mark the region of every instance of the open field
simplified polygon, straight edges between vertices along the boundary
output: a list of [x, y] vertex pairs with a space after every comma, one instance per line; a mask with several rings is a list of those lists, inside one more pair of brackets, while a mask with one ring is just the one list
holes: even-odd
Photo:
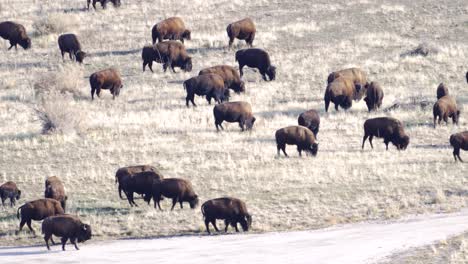
[[[114, 177], [117, 168], [134, 164], [154, 164], [165, 176], [190, 179], [202, 201], [226, 195], [244, 199], [253, 215], [253, 232], [261, 232], [310, 229], [365, 220], [397, 218], [407, 214], [456, 211], [467, 206], [468, 165], [454, 162], [448, 140], [450, 134], [468, 129], [468, 86], [465, 79], [468, 53], [468, 5], [463, 1], [335, 1], [332, 5], [327, 1], [224, 1], [124, 1], [121, 8], [86, 12], [85, 1], [59, 0], [54, 1], [4, 0], [0, 3], [0, 20], [13, 20], [23, 24], [32, 38], [32, 50], [7, 51], [7, 42], [0, 39], [0, 182], [14, 180], [24, 194], [20, 203], [42, 197], [45, 177], [55, 175], [63, 178], [69, 197], [68, 210], [92, 225], [96, 240], [126, 237], [146, 237], [199, 233], [205, 230], [199, 209], [169, 210], [169, 201], [161, 203], [165, 211], [160, 212], [137, 201], [140, 207], [131, 209], [127, 202], [118, 198]], [[201, 97], [195, 99], [200, 107], [186, 109], [182, 82], [206, 67], [223, 63], [235, 66], [234, 50], [227, 50], [226, 24], [247, 16], [252, 17], [258, 26], [254, 46], [266, 49], [277, 67], [277, 81], [265, 82], [253, 70], [245, 70], [246, 94], [233, 95], [232, 101], [242, 100], [251, 102], [257, 121], [252, 132], [240, 133], [237, 124], [230, 124], [224, 132], [216, 133], [211, 107]], [[384, 109], [396, 102], [435, 101], [435, 89], [441, 81], [447, 85], [463, 110], [459, 126], [447, 125], [432, 129], [432, 106], [425, 109], [418, 107], [369, 114], [362, 100], [349, 111], [324, 113], [323, 98], [328, 72], [356, 65], [368, 72], [369, 78], [380, 82], [385, 90]], [[174, 15], [181, 16], [192, 31], [192, 40], [185, 43], [194, 61], [193, 72], [163, 73], [160, 65], [154, 65], [155, 73], [141, 71], [141, 47], [151, 42], [151, 28], [155, 22]], [[286, 148], [292, 158], [276, 157], [275, 129], [296, 124], [298, 114], [310, 108], [319, 109], [321, 114], [318, 156], [298, 158], [294, 147]], [[381, 140], [374, 140], [374, 151], [368, 145], [362, 150], [363, 123], [368, 117], [391, 116], [402, 120], [411, 139], [407, 151], [399, 152], [392, 146], [388, 152]], [[91, 73], [110, 66], [118, 67], [124, 79], [124, 87], [119, 98], [113, 101], [108, 91], [103, 91], [103, 98], [90, 102], [88, 78]], [[25, 232], [17, 235], [16, 208], [0, 208], [0, 246], [42, 243], [42, 238]], [[62, 60], [57, 44], [58, 35], [66, 32], [78, 33], [84, 50], [92, 55], [81, 66]], [[64, 121], [70, 121], [64, 134], [42, 135], [35, 108], [40, 107], [44, 99], [49, 110], [65, 114]], [[428, 56], [403, 57], [399, 55], [425, 42], [438, 50]], [[37, 84], [68, 92], [63, 96], [46, 97]], [[236, 49], [246, 47], [236, 41]], [[33, 227], [38, 231], [41, 225], [34, 223]], [[460, 154], [468, 160], [468, 152]]]

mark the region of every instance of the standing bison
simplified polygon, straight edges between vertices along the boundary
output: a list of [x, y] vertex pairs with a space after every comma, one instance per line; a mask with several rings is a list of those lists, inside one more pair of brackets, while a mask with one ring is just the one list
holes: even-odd
[[459, 117], [460, 113], [460, 110], [458, 110], [456, 102], [454, 98], [448, 95], [442, 97], [434, 104], [433, 109], [433, 117], [434, 129], [436, 126], [436, 120], [438, 116], [438, 124], [440, 125], [442, 118], [447, 124], [448, 122], [448, 118], [452, 118], [453, 124], [459, 125], [458, 124]]
[[[60, 214], [64, 214], [64, 211], [59, 201], [54, 199], [46, 198], [44, 199], [40, 199], [28, 202], [18, 208], [17, 213], [17, 218], [21, 219], [20, 224], [19, 230], [20, 232], [26, 223], [28, 227], [34, 234], [34, 231], [31, 226], [31, 221], [34, 220], [38, 221], [42, 220], [47, 217]], [[19, 217], [21, 213], [21, 218]]]
[[152, 194], [145, 197], [145, 201], [150, 202], [152, 197], [154, 201], [154, 206], [156, 209], [156, 205], [161, 211], [160, 201], [162, 196], [172, 199], [172, 205], [171, 210], [173, 210], [178, 201], [182, 209], [183, 207], [183, 202], [188, 202], [192, 210], [197, 206], [199, 202], [198, 195], [195, 193], [191, 184], [189, 181], [183, 179], [173, 178], [168, 178], [154, 183], [152, 187]]
[[120, 186], [127, 196], [127, 200], [132, 207], [137, 205], [134, 200], [134, 193], [141, 194], [145, 197], [151, 196], [152, 192], [152, 186], [163, 179], [163, 176], [159, 172], [151, 171], [146, 171], [137, 173], [123, 181]]
[[99, 98], [100, 96], [101, 89], [109, 89], [112, 95], [114, 100], [116, 96], [119, 96], [121, 88], [123, 87], [122, 82], [120, 75], [117, 70], [113, 68], [102, 70], [94, 73], [90, 76], [91, 96], [93, 101], [95, 92]]
[[82, 223], [80, 219], [77, 216], [67, 215], [48, 216], [43, 222], [42, 225], [42, 232], [44, 235], [44, 239], [46, 243], [47, 249], [50, 250], [49, 241], [50, 239], [54, 245], [55, 244], [52, 238], [52, 235], [59, 237], [61, 237], [62, 249], [64, 252], [66, 243], [70, 238], [70, 242], [74, 245], [76, 250], [79, 250], [77, 243], [83, 242], [88, 240], [92, 238], [92, 233], [90, 225]]
[[436, 95], [437, 93], [437, 99], [439, 99], [447, 95], [449, 95], [449, 92], [447, 87], [442, 83], [441, 82], [437, 88]]
[[[116, 173], [115, 178], [115, 182], [118, 183], [118, 190], [119, 196], [122, 200], [123, 199], [122, 194], [122, 186], [124, 186], [125, 182], [136, 174], [142, 172], [148, 171], [152, 171], [156, 173], [158, 172], [156, 168], [152, 166], [148, 165], [134, 165], [136, 166], [131, 166], [119, 168]], [[126, 194], [127, 197], [127, 195], [124, 190], [125, 195]]]
[[318, 149], [318, 144], [315, 139], [313, 132], [306, 127], [302, 126], [290, 126], [288, 127], [282, 128], [276, 131], [275, 136], [277, 145], [277, 149], [278, 157], [280, 154], [280, 150], [282, 150], [285, 156], [288, 156], [285, 150], [286, 148], [286, 144], [292, 145], [296, 145], [300, 156], [302, 156], [302, 152], [303, 150], [315, 156], [317, 155]]
[[0, 197], [2, 202], [2, 206], [5, 206], [5, 201], [6, 199], [10, 199], [10, 205], [12, 208], [15, 204], [15, 201], [20, 199], [21, 195], [21, 192], [17, 187], [16, 183], [12, 182], [13, 181], [8, 181], [0, 186]]
[[237, 225], [239, 222], [244, 232], [247, 231], [251, 228], [252, 221], [252, 217], [249, 213], [246, 206], [245, 202], [241, 201], [240, 199], [228, 197], [224, 197], [206, 201], [201, 207], [202, 212], [207, 232], [210, 234], [209, 225], [210, 222], [218, 233], [219, 231], [216, 225], [216, 220], [220, 219], [225, 221], [225, 232], [227, 232], [228, 226], [231, 225], [235, 228], [236, 232], [239, 232]]
[[330, 73], [327, 79], [327, 83], [330, 84], [336, 79], [340, 77], [344, 77], [350, 80], [354, 83], [356, 90], [354, 97], [355, 100], [359, 100], [366, 94], [366, 90], [365, 88], [368, 83], [367, 78], [367, 76], [365, 72], [358, 68], [347, 68], [349, 69], [345, 69], [338, 71]]
[[65, 194], [65, 190], [64, 186], [62, 182], [58, 177], [54, 176], [50, 177], [48, 177], [45, 182], [45, 190], [44, 194], [45, 198], [49, 198], [54, 199], [60, 202], [63, 209], [65, 210], [66, 208], [66, 201], [68, 198]]
[[212, 97], [217, 103], [230, 100], [229, 99], [230, 94], [228, 89], [226, 88], [222, 77], [216, 74], [204, 74], [189, 79], [183, 82], [183, 86], [187, 93], [186, 100], [186, 106], [189, 107], [189, 101], [193, 103], [191, 104], [196, 107], [194, 100], [195, 93], [200, 96], [205, 96], [210, 105]]
[[365, 96], [364, 100], [366, 103], [369, 112], [375, 110], [376, 110], [381, 107], [383, 98], [384, 97], [384, 93], [379, 83], [375, 82], [371, 82], [370, 84], [366, 85], [367, 92], [366, 93], [366, 98]]
[[244, 19], [234, 22], [228, 25], [226, 30], [229, 38], [229, 47], [231, 48], [232, 45], [235, 38], [239, 39], [240, 40], [245, 40], [248, 46], [252, 47], [253, 43], [255, 37], [256, 29], [254, 22], [249, 18], [244, 18]]
[[160, 42], [153, 46], [145, 46], [142, 51], [143, 69], [143, 73], [147, 64], [153, 73], [152, 66], [152, 62], [162, 63], [164, 72], [165, 72], [169, 66], [175, 74], [175, 67], [178, 67], [187, 72], [190, 72], [192, 69], [192, 58], [188, 54], [183, 44], [176, 41], [163, 41], [165, 42]]
[[460, 162], [464, 162], [463, 161], [460, 156], [460, 149], [467, 150], [468, 150], [468, 131], [463, 131], [465, 132], [456, 133], [451, 135], [450, 138], [450, 143], [453, 148], [454, 148], [453, 153], [453, 154], [455, 161], [457, 161], [457, 157]]
[[17, 44], [18, 44], [26, 50], [27, 49], [31, 48], [31, 39], [28, 37], [24, 26], [20, 24], [14, 22], [8, 21], [3, 21], [5, 22], [0, 22], [0, 36], [4, 39], [9, 40], [11, 46], [7, 49], [9, 50], [13, 47], [17, 48]]
[[300, 115], [298, 118], [298, 125], [306, 127], [312, 131], [316, 139], [317, 139], [317, 135], [319, 131], [320, 122], [320, 118], [319, 113], [315, 110], [312, 109], [302, 113]]
[[[111, 2], [112, 3], [114, 7], [120, 7], [121, 5], [121, 1], [119, 0], [92, 0], [93, 2], [92, 3], [93, 8], [96, 9], [96, 3], [98, 2], [100, 3], [102, 8], [105, 9], [106, 9], [107, 2]], [[91, 0], [88, 0], [87, 1], [87, 8], [89, 11], [89, 5], [90, 7]]]
[[367, 138], [369, 138], [369, 142], [372, 148], [373, 148], [372, 140], [374, 136], [378, 138], [384, 138], [384, 142], [386, 146], [386, 150], [388, 150], [388, 145], [390, 142], [396, 146], [398, 150], [405, 150], [409, 143], [409, 138], [406, 134], [403, 127], [402, 123], [398, 120], [394, 118], [386, 117], [379, 117], [366, 120], [364, 124], [364, 134], [362, 146], [362, 149], [364, 149], [364, 144]]
[[339, 77], [327, 85], [324, 97], [325, 105], [325, 111], [328, 112], [330, 102], [333, 102], [335, 106], [335, 110], [337, 111], [339, 110], [339, 106], [346, 110], [352, 106], [352, 102], [357, 92], [356, 88], [352, 80], [345, 77]]
[[184, 39], [191, 40], [191, 30], [186, 29], [185, 25], [183, 21], [180, 17], [172, 17], [159, 22], [152, 27], [152, 36], [153, 44], [155, 44], [157, 39], [161, 43], [164, 39], [175, 40], [179, 40], [184, 44]]
[[64, 60], [64, 53], [69, 53], [69, 57], [73, 62], [74, 58], [77, 62], [82, 63], [86, 55], [86, 53], [81, 50], [81, 45], [76, 35], [74, 34], [64, 34], [59, 36], [58, 40], [58, 44], [61, 52], [62, 57]]
[[238, 93], [245, 92], [245, 84], [241, 79], [238, 72], [237, 71], [234, 67], [227, 65], [219, 65], [211, 67], [201, 70], [198, 75], [209, 74], [207, 73], [212, 73], [220, 75], [223, 79], [226, 86], [231, 89], [235, 92]]
[[217, 130], [219, 131], [219, 127], [224, 130], [222, 123], [223, 121], [232, 122], [238, 122], [241, 129], [243, 132], [247, 128], [248, 130], [252, 129], [253, 125], [256, 120], [252, 113], [251, 105], [249, 103], [240, 101], [242, 102], [227, 102], [220, 104], [216, 105], [213, 110], [215, 121], [215, 125]]
[[261, 49], [253, 48], [248, 49], [244, 49], [237, 51], [235, 55], [235, 59], [239, 65], [240, 76], [243, 77], [243, 67], [246, 66], [258, 69], [264, 80], [267, 81], [267, 75], [270, 81], [275, 80], [276, 76], [276, 67], [271, 64], [270, 58], [269, 54], [265, 51]]

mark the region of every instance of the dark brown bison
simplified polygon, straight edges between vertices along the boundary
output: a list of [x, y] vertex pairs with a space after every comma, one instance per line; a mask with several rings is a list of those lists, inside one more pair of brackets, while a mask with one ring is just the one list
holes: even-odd
[[184, 44], [184, 39], [191, 40], [191, 30], [186, 29], [185, 25], [183, 21], [180, 17], [171, 17], [159, 22], [153, 26], [152, 31], [152, 36], [153, 44], [155, 44], [157, 39], [161, 43], [164, 39], [175, 40], [179, 40]]
[[64, 252], [66, 243], [70, 238], [70, 242], [74, 245], [76, 250], [79, 250], [77, 244], [88, 240], [92, 238], [92, 233], [90, 225], [82, 223], [80, 219], [76, 216], [68, 215], [57, 215], [48, 217], [43, 221], [42, 226], [42, 232], [44, 235], [44, 239], [46, 243], [47, 249], [50, 250], [49, 241], [50, 239], [54, 245], [55, 243], [52, 238], [52, 235], [59, 237], [61, 237], [62, 249]]
[[224, 130], [222, 123], [223, 121], [232, 122], [238, 122], [241, 129], [243, 131], [245, 130], [245, 126], [248, 130], [252, 129], [253, 125], [256, 120], [252, 113], [251, 105], [249, 103], [240, 101], [241, 102], [227, 102], [220, 104], [216, 105], [213, 110], [215, 121], [215, 125], [217, 130], [219, 131], [219, 127]]
[[4, 39], [9, 40], [11, 46], [7, 49], [9, 50], [13, 47], [17, 48], [17, 44], [18, 44], [26, 50], [27, 49], [31, 48], [31, 39], [28, 37], [24, 26], [20, 24], [14, 22], [8, 21], [3, 21], [5, 22], [0, 22], [0, 36]]
[[223, 79], [226, 86], [231, 89], [237, 93], [245, 92], [245, 84], [240, 78], [239, 74], [235, 68], [231, 66], [227, 65], [219, 65], [211, 67], [201, 70], [198, 75], [209, 74], [207, 73], [212, 73], [220, 75]]
[[459, 161], [463, 162], [463, 161], [460, 156], [460, 149], [464, 150], [468, 150], [468, 131], [463, 131], [465, 132], [456, 133], [451, 135], [450, 138], [450, 143], [453, 148], [454, 148], [453, 153], [453, 154], [455, 161], [457, 161], [457, 157]]
[[[105, 9], [107, 5], [107, 2], [111, 2], [112, 3], [114, 7], [120, 7], [121, 5], [121, 1], [119, 0], [92, 0], [93, 2], [92, 3], [93, 8], [96, 9], [96, 3], [98, 2], [100, 3], [102, 8]], [[87, 8], [89, 11], [89, 5], [90, 7], [91, 0], [88, 0], [87, 1]]]
[[156, 205], [161, 211], [160, 201], [163, 196], [172, 199], [172, 205], [171, 210], [173, 210], [178, 201], [182, 209], [183, 207], [183, 202], [189, 202], [190, 208], [194, 209], [198, 205], [199, 201], [198, 196], [194, 191], [192, 186], [190, 182], [186, 180], [182, 179], [174, 178], [169, 178], [167, 179], [162, 179], [161, 181], [153, 183], [152, 191], [151, 195], [145, 196], [145, 201], [150, 202], [152, 197], [154, 201], [154, 206], [156, 209]]
[[320, 122], [320, 118], [319, 113], [315, 110], [312, 109], [307, 111], [300, 114], [298, 118], [298, 125], [306, 127], [312, 131], [316, 139], [317, 139], [317, 135], [319, 131]]
[[68, 198], [65, 194], [65, 190], [64, 186], [62, 182], [58, 177], [54, 176], [50, 177], [48, 177], [45, 182], [45, 190], [44, 194], [45, 198], [49, 198], [54, 199], [60, 202], [63, 209], [65, 210], [66, 208], [66, 202]]
[[386, 146], [386, 150], [388, 150], [388, 145], [390, 142], [396, 146], [398, 150], [405, 150], [409, 143], [409, 138], [404, 131], [402, 123], [398, 120], [394, 118], [386, 117], [375, 118], [369, 119], [364, 122], [364, 134], [362, 146], [362, 149], [364, 149], [364, 144], [367, 138], [369, 138], [369, 142], [372, 148], [373, 148], [372, 140], [374, 136], [378, 138], [384, 138], [384, 142]]
[[62, 57], [64, 60], [64, 55], [65, 53], [69, 53], [69, 57], [72, 62], [75, 58], [77, 62], [82, 63], [84, 58], [85, 58], [86, 54], [85, 52], [81, 50], [81, 45], [76, 35], [74, 34], [64, 34], [59, 36], [58, 40], [58, 44], [61, 52]]
[[152, 186], [156, 183], [163, 179], [163, 176], [159, 172], [151, 171], [145, 171], [143, 172], [139, 172], [128, 178], [122, 181], [121, 187], [127, 196], [127, 200], [132, 207], [137, 205], [134, 200], [134, 193], [140, 194], [146, 197], [151, 196], [152, 192]]
[[216, 225], [216, 220], [219, 219], [224, 220], [225, 224], [225, 231], [226, 233], [229, 225], [233, 226], [238, 233], [239, 231], [237, 225], [239, 222], [244, 232], [247, 231], [251, 228], [252, 221], [252, 217], [249, 213], [246, 206], [245, 202], [241, 201], [240, 199], [228, 197], [224, 197], [206, 201], [201, 207], [202, 212], [207, 232], [210, 234], [209, 223], [210, 223], [214, 226], [215, 230], [219, 232], [219, 230]]
[[277, 146], [277, 152], [279, 157], [281, 149], [286, 156], [288, 156], [285, 150], [286, 148], [286, 144], [291, 145], [296, 145], [300, 156], [302, 156], [302, 152], [303, 150], [315, 156], [317, 155], [318, 149], [318, 144], [312, 131], [306, 127], [302, 126], [291, 126], [283, 128], [276, 131], [275, 135]]
[[264, 80], [267, 81], [267, 75], [270, 81], [275, 80], [276, 76], [276, 67], [271, 64], [270, 58], [269, 54], [265, 51], [261, 49], [253, 48], [243, 49], [236, 52], [235, 58], [239, 65], [240, 76], [243, 77], [243, 67], [246, 66], [258, 69]]
[[351, 80], [355, 85], [356, 91], [354, 98], [356, 100], [360, 100], [366, 93], [367, 76], [365, 72], [358, 68], [347, 68], [349, 69], [345, 69], [338, 71], [330, 73], [327, 79], [328, 84], [332, 83], [334, 80], [340, 77], [344, 77]]
[[192, 58], [188, 54], [183, 44], [176, 41], [163, 41], [165, 42], [160, 42], [153, 46], [145, 46], [142, 51], [143, 69], [144, 72], [147, 64], [153, 73], [152, 66], [153, 61], [163, 64], [163, 69], [165, 73], [169, 66], [175, 74], [175, 67], [178, 67], [187, 72], [190, 72], [192, 69]]
[[356, 88], [352, 80], [345, 77], [341, 77], [336, 79], [332, 82], [328, 84], [325, 93], [324, 97], [325, 105], [325, 111], [328, 112], [330, 102], [333, 102], [335, 106], [335, 110], [338, 111], [340, 105], [344, 110], [348, 109], [352, 106], [352, 102], [355, 97], [356, 92]]
[[90, 80], [91, 92], [92, 100], [94, 100], [94, 94], [95, 92], [99, 98], [100, 96], [101, 89], [109, 89], [112, 95], [113, 95], [113, 99], [120, 94], [120, 90], [123, 88], [122, 81], [120, 75], [117, 70], [113, 68], [102, 70], [94, 73], [90, 76]]
[[64, 214], [64, 211], [59, 201], [54, 199], [46, 198], [44, 199], [40, 199], [28, 202], [18, 208], [17, 213], [17, 218], [20, 219], [20, 215], [21, 213], [21, 218], [19, 230], [20, 232], [26, 223], [28, 227], [34, 234], [34, 231], [31, 226], [31, 221], [34, 220], [38, 221], [42, 220], [47, 217], [55, 215]]
[[381, 107], [384, 94], [383, 90], [378, 82], [371, 82], [371, 83], [366, 85], [366, 90], [367, 90], [365, 99], [364, 100], [366, 103], [369, 112], [373, 110], [376, 110]]
[[460, 113], [460, 109], [458, 111], [457, 104], [454, 98], [448, 95], [442, 97], [434, 104], [433, 109], [433, 117], [434, 129], [436, 126], [436, 120], [438, 116], [438, 124], [440, 125], [442, 118], [447, 124], [448, 122], [448, 118], [452, 118], [453, 124], [454, 124], [458, 125], [458, 121]]
[[215, 102], [220, 103], [224, 101], [228, 101], [230, 96], [229, 89], [226, 88], [222, 77], [216, 74], [204, 74], [189, 79], [183, 82], [183, 86], [187, 93], [186, 100], [186, 106], [189, 107], [189, 101], [193, 103], [191, 104], [196, 107], [194, 100], [195, 94], [201, 96], [205, 96], [210, 105], [212, 97], [215, 101]]
[[6, 199], [10, 199], [10, 205], [12, 208], [15, 204], [15, 201], [20, 199], [21, 197], [21, 190], [18, 189], [16, 183], [12, 182], [13, 181], [8, 181], [0, 186], [0, 197], [2, 201], [2, 205], [5, 206], [5, 201]]
[[256, 28], [252, 19], [248, 18], [244, 18], [244, 19], [234, 22], [228, 25], [226, 30], [229, 38], [229, 47], [231, 47], [235, 38], [236, 38], [240, 40], [245, 40], [248, 46], [252, 47], [254, 39], [255, 38]]
[[436, 90], [437, 95], [437, 99], [439, 99], [447, 95], [449, 95], [449, 92], [447, 87], [442, 83], [441, 82], [437, 88], [437, 92]]
[[[132, 177], [137, 173], [147, 171], [152, 171], [158, 173], [157, 169], [155, 167], [148, 165], [134, 165], [136, 166], [131, 166], [119, 168], [116, 173], [115, 178], [115, 182], [118, 183], [118, 188], [119, 198], [124, 199], [122, 196], [122, 185], [123, 187], [125, 181]], [[124, 192], [126, 196], [128, 195]]]

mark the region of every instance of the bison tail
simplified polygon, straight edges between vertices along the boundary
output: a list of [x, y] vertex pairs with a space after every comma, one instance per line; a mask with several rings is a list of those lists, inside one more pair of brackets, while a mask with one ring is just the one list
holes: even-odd
[[330, 97], [327, 91], [324, 98], [325, 104], [325, 111], [328, 112], [328, 110], [330, 102]]
[[231, 39], [232, 33], [231, 28], [231, 24], [229, 24], [226, 29], [228, 37], [230, 37]]
[[17, 210], [17, 219], [20, 219], [20, 209], [22, 209], [24, 205], [22, 206], [20, 206]]

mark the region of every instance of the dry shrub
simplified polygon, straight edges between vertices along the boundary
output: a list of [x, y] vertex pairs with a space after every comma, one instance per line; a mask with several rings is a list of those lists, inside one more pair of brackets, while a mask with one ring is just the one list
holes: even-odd
[[80, 65], [74, 64], [65, 64], [60, 66], [57, 70], [45, 74], [41, 74], [39, 78], [34, 84], [34, 89], [36, 96], [41, 97], [48, 94], [52, 93], [71, 94], [75, 96], [84, 96], [80, 90], [85, 84], [83, 76], [85, 75], [83, 69]]
[[79, 24], [79, 18], [75, 15], [60, 13], [53, 13], [55, 14], [46, 15], [41, 18], [33, 23], [33, 27], [35, 30], [37, 35], [47, 35], [53, 33], [58, 33], [56, 34], [72, 31], [77, 29]]

